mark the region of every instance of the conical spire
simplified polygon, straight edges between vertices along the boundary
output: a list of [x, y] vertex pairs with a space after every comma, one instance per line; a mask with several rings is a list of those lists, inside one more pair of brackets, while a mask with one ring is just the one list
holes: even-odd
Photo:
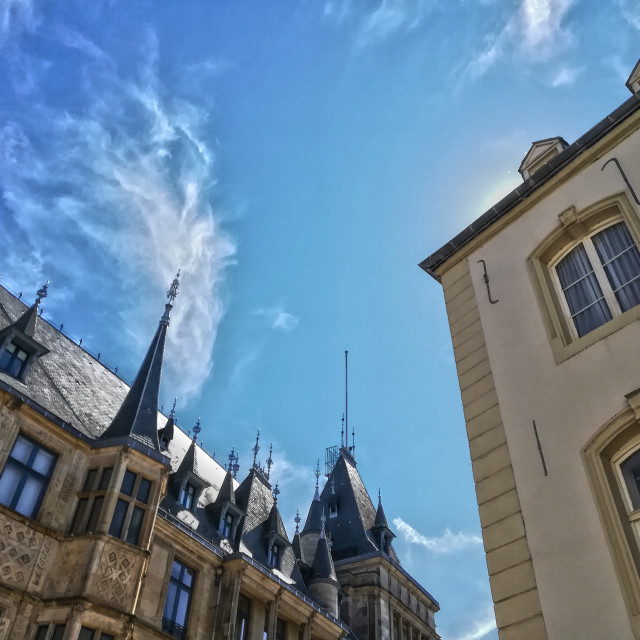
[[374, 526], [379, 526], [388, 527], [387, 520], [382, 506], [380, 490], [379, 489], [378, 496], [378, 505], [376, 513], [375, 521]]
[[165, 306], [165, 310], [141, 367], [125, 399], [113, 420], [107, 429], [102, 435], [102, 439], [131, 436], [154, 450], [160, 451], [157, 432], [157, 422], [158, 400], [162, 366], [167, 329], [169, 325], [169, 317], [173, 302], [179, 291], [179, 270], [167, 293], [169, 301]]
[[49, 280], [38, 290], [34, 305], [27, 309], [21, 317], [16, 320], [13, 326], [27, 336], [31, 338], [34, 337], [37, 321], [39, 304], [43, 298], [47, 297]]
[[318, 543], [312, 566], [313, 572], [313, 578], [331, 579], [337, 582], [337, 578], [331, 554], [325, 532], [325, 524], [326, 518], [323, 510], [322, 517], [321, 534]]

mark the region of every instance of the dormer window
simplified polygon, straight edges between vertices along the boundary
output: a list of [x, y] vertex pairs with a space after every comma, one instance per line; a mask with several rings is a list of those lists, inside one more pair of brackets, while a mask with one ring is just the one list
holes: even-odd
[[181, 489], [179, 499], [179, 503], [183, 506], [188, 510], [192, 510], [195, 501], [196, 491], [196, 487], [192, 484], [188, 483]]
[[267, 562], [272, 568], [278, 569], [280, 564], [280, 560], [281, 552], [280, 546], [276, 541], [270, 545], [269, 549]]
[[10, 341], [0, 353], [0, 370], [1, 370], [18, 379], [22, 379], [26, 371], [26, 365], [29, 357], [29, 353], [20, 347], [14, 342]]
[[337, 517], [338, 513], [338, 507], [337, 503], [330, 503], [329, 506], [329, 518], [333, 518]]
[[222, 524], [222, 529], [221, 533], [223, 537], [230, 538], [232, 530], [234, 521], [233, 514], [227, 512], [224, 517]]

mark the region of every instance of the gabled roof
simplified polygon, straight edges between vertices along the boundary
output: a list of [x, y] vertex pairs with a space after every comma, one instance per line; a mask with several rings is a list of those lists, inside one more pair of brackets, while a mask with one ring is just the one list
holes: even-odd
[[39, 302], [37, 302], [29, 308], [13, 323], [13, 327], [20, 331], [30, 338], [34, 338], [38, 317]]
[[625, 85], [633, 94], [637, 94], [640, 90], [640, 60], [638, 60], [625, 84]]
[[236, 506], [235, 492], [233, 484], [234, 480], [231, 472], [228, 470], [226, 474], [215, 501], [216, 504], [220, 503], [227, 502]]
[[210, 457], [197, 445], [194, 437], [189, 447], [177, 470], [171, 475], [179, 476], [183, 474], [188, 473], [200, 480], [206, 485], [206, 480], [205, 475], [201, 469], [206, 463], [205, 459]]
[[559, 136], [550, 138], [534, 141], [532, 145], [522, 161], [518, 169], [519, 173], [526, 179], [546, 162], [569, 146], [565, 139]]

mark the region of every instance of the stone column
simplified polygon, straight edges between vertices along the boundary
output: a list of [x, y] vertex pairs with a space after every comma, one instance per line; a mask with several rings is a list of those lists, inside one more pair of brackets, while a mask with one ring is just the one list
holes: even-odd
[[113, 514], [127, 466], [129, 455], [129, 451], [121, 451], [111, 476], [102, 507], [102, 512], [96, 528], [96, 532], [107, 534], [110, 527]]
[[71, 609], [71, 614], [67, 623], [65, 632], [62, 640], [77, 640], [82, 626], [82, 618], [85, 608], [83, 605], [76, 605]]
[[268, 603], [267, 626], [266, 625], [267, 635], [267, 640], [275, 640], [279, 601], [281, 597], [283, 590], [281, 587], [276, 594], [274, 600]]

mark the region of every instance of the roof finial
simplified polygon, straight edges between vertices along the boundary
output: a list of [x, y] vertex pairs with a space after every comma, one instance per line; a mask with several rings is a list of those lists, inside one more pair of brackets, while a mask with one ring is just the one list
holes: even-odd
[[235, 478], [239, 469], [239, 454], [235, 451], [235, 447], [233, 445], [232, 450], [228, 456], [229, 461], [229, 465], [228, 470], [233, 476]]
[[47, 280], [45, 284], [37, 291], [36, 304], [39, 304], [43, 298], [47, 297], [48, 293], [48, 288], [49, 280]]
[[180, 282], [180, 269], [179, 269], [167, 292], [167, 297], [169, 300], [169, 304], [172, 304], [179, 292]]
[[254, 454], [253, 459], [253, 466], [255, 469], [256, 465], [256, 461], [258, 452], [260, 450], [259, 441], [260, 434], [260, 430], [258, 429], [257, 433], [256, 442], [252, 450]]
[[194, 433], [193, 437], [193, 441], [195, 442], [197, 438], [197, 437], [201, 430], [200, 421], [200, 417], [198, 417], [196, 424], [193, 429], [193, 433]]
[[346, 429], [345, 434], [345, 447], [348, 448], [348, 352], [349, 351], [345, 350], [345, 414], [344, 412]]
[[296, 512], [296, 516], [294, 519], [296, 526], [295, 533], [298, 534], [299, 532], [299, 524], [301, 521], [300, 514], [299, 516], [299, 511], [298, 508]]
[[324, 508], [324, 506], [322, 510], [321, 523], [321, 532], [320, 536], [321, 538], [325, 538], [325, 526], [326, 518]]
[[274, 488], [273, 491], [274, 504], [278, 505], [277, 504], [278, 495], [280, 494], [279, 486], [277, 480]]
[[315, 484], [316, 492], [319, 488], [319, 479], [320, 475], [319, 458], [317, 462], [317, 467], [315, 472], [316, 482], [316, 486]]
[[379, 487], [378, 496], [378, 504], [381, 505], [381, 492]]
[[273, 463], [272, 454], [272, 442], [270, 445], [269, 457], [267, 460], [267, 480], [269, 480], [270, 476], [270, 470]]
[[177, 401], [177, 397], [174, 397], [174, 400], [172, 408], [170, 414], [170, 419], [175, 419], [175, 410]]
[[344, 442], [345, 424], [345, 416], [344, 411], [342, 416], [341, 437], [341, 448], [345, 447], [344, 446]]

